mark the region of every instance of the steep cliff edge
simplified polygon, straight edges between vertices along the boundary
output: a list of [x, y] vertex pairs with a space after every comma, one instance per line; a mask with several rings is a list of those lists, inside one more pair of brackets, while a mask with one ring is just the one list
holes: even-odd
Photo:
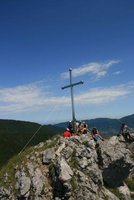
[[55, 137], [51, 140], [47, 140], [44, 144], [43, 142], [24, 152], [11, 160], [7, 165], [0, 173], [0, 199], [5, 200], [53, 200], [120, 200], [118, 199], [130, 200], [134, 199], [134, 143], [129, 144], [124, 142], [123, 138], [114, 136], [107, 140], [96, 143], [89, 134], [89, 135], [74, 136], [67, 139], [60, 136]]

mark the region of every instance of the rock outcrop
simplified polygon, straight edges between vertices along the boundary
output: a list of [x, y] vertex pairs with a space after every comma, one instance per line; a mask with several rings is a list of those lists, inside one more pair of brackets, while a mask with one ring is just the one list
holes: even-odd
[[74, 136], [68, 138], [64, 138], [60, 136], [52, 140], [47, 141], [34, 147], [32, 152], [24, 157], [22, 162], [14, 166], [14, 173], [12, 178], [13, 182], [11, 182], [10, 172], [7, 172], [6, 177], [4, 173], [0, 186], [0, 200], [6, 200], [10, 199], [15, 200], [84, 200], [130, 200], [134, 199], [134, 190], [131, 185], [134, 184], [134, 160], [133, 143], [127, 145], [121, 138], [114, 136], [108, 140], [96, 142], [92, 139], [91, 134], [86, 134], [88, 135]]

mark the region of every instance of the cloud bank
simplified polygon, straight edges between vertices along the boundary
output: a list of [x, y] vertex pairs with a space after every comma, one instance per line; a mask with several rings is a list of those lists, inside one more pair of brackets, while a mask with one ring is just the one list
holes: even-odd
[[134, 91], [134, 83], [130, 83], [126, 84], [118, 85], [114, 86], [105, 88], [95, 88], [88, 91], [84, 93], [77, 96], [76, 97], [77, 103], [86, 104], [98, 104], [109, 103], [119, 98], [124, 97], [133, 93]]
[[[57, 96], [53, 94], [53, 96], [48, 90], [48, 88], [44, 88], [41, 84], [37, 84], [35, 83], [33, 84], [32, 84], [10, 88], [0, 88], [0, 112], [3, 113], [17, 113], [33, 111], [37, 110], [44, 109], [51, 106], [54, 107], [54, 106], [58, 106], [63, 108], [65, 106], [69, 106], [71, 102], [70, 98], [70, 94], [69, 96]], [[134, 82], [130, 82], [130, 83], [118, 85], [110, 87], [94, 88], [90, 90], [84, 92], [78, 95], [75, 95], [75, 104], [80, 105], [94, 104], [98, 104], [109, 103], [123, 97], [129, 96], [129, 95], [133, 94], [134, 90]]]
[[[51, 93], [50, 90], [49, 86], [43, 86], [46, 85], [43, 81], [39, 81], [41, 82], [37, 82], [25, 85], [22, 85], [10, 88], [0, 88], [0, 112], [5, 114], [10, 113], [15, 113], [30, 112], [51, 107], [59, 106], [60, 107], [69, 106], [71, 103], [70, 96], [71, 95], [62, 97], [63, 96], [55, 96], [57, 95]], [[75, 104], [79, 105], [93, 104], [97, 104], [108, 103], [124, 96], [129, 95], [133, 92], [134, 88], [134, 84], [132, 81], [131, 83], [110, 87], [96, 88], [86, 91], [78, 95], [75, 95]], [[115, 60], [110, 60], [110, 61], [103, 63], [89, 63], [84, 65], [77, 68], [73, 68], [73, 77], [78, 77], [87, 74], [94, 75], [94, 77], [98, 79], [99, 78], [103, 77], [108, 73], [108, 69], [114, 65], [115, 64], [119, 63], [119, 61]], [[70, 73], [66, 72], [61, 74], [61, 78], [65, 79], [69, 78], [69, 74]], [[121, 71], [116, 71], [115, 73], [117, 76], [120, 72]]]

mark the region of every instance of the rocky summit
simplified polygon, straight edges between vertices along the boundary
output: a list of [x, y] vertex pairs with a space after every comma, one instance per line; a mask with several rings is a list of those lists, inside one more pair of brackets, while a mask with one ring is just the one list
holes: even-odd
[[6, 170], [1, 174], [0, 193], [0, 199], [3, 200], [120, 200], [134, 200], [134, 143], [126, 143], [122, 137], [123, 136], [118, 137], [114, 136], [109, 139], [105, 139], [104, 141], [95, 142], [92, 138], [90, 134], [85, 134], [87, 135], [73, 136], [69, 138], [64, 138], [61, 136], [57, 136], [54, 138], [43, 143], [43, 142], [35, 146], [28, 151], [19, 155], [16, 159], [17, 161], [12, 163], [12, 168], [7, 167], [7, 172]]

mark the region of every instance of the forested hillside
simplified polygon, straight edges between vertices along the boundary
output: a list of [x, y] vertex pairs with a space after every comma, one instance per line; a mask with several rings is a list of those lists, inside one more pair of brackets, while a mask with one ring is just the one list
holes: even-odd
[[36, 123], [20, 121], [12, 120], [0, 120], [0, 167], [6, 163], [6, 161], [14, 155], [19, 153], [27, 143], [27, 147], [30, 146], [32, 146], [37, 144], [40, 142], [44, 141], [49, 138], [50, 138], [54, 135], [59, 133], [62, 132], [62, 128], [60, 128], [50, 125], [45, 125], [41, 126], [40, 124]]

